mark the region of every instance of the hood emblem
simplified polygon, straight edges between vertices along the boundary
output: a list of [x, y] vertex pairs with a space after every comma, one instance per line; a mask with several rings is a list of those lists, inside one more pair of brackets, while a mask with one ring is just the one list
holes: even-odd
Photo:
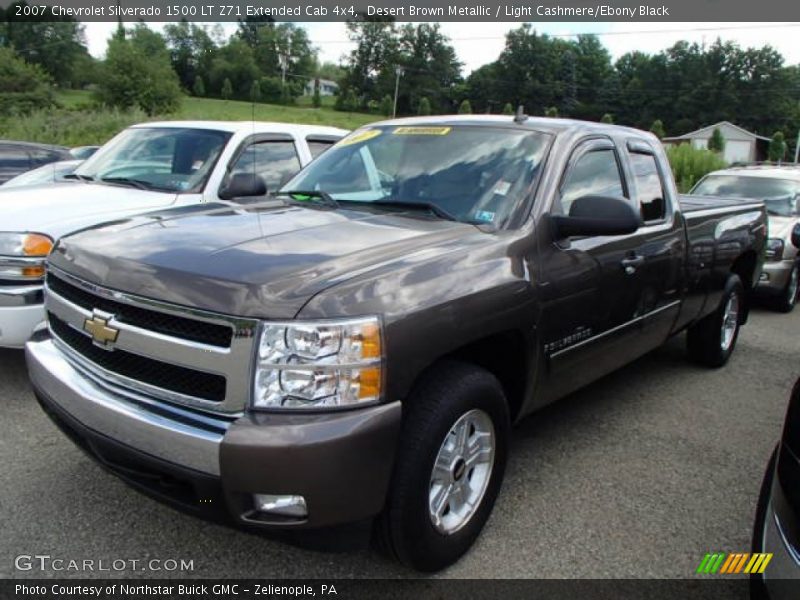
[[96, 345], [107, 348], [109, 344], [116, 342], [120, 331], [110, 326], [109, 322], [113, 319], [113, 315], [94, 310], [92, 318], [84, 320], [83, 330], [91, 335], [93, 341]]

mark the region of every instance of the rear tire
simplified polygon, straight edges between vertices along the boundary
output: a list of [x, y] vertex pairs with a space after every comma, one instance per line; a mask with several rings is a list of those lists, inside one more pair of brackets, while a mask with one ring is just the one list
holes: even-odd
[[446, 362], [433, 369], [421, 380], [404, 406], [404, 418], [398, 455], [386, 506], [376, 525], [377, 545], [405, 564], [421, 571], [437, 571], [454, 563], [471, 547], [489, 517], [502, 483], [508, 451], [510, 424], [508, 407], [501, 385], [493, 375], [480, 367], [458, 362]]
[[780, 296], [776, 299], [775, 306], [776, 310], [787, 314], [793, 310], [797, 300], [800, 277], [800, 264], [795, 264], [785, 287]]
[[711, 314], [707, 316], [689, 328], [687, 335], [687, 349], [691, 359], [706, 366], [715, 368], [723, 366], [727, 362], [734, 350], [745, 311], [745, 299], [744, 288], [739, 277], [732, 273], [727, 280], [719, 307]]

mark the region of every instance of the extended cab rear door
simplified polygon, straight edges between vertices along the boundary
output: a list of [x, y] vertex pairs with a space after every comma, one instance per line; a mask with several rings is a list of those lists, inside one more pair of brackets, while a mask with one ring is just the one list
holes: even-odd
[[[560, 396], [620, 367], [663, 342], [662, 325], [670, 320], [669, 308], [664, 310], [663, 320], [658, 316], [680, 287], [682, 229], [675, 229], [672, 222], [658, 220], [630, 235], [579, 237], [549, 241], [540, 246], [542, 310], [540, 332], [549, 373], [548, 396]], [[551, 214], [569, 214], [571, 203], [578, 197], [596, 195], [624, 197], [640, 211], [640, 187], [644, 197], [651, 179], [645, 178], [637, 185], [626, 142], [604, 136], [593, 136], [576, 144], [573, 148], [551, 208]], [[657, 318], [659, 323], [653, 327], [645, 322]], [[644, 168], [637, 162], [638, 168], [646, 175]]]

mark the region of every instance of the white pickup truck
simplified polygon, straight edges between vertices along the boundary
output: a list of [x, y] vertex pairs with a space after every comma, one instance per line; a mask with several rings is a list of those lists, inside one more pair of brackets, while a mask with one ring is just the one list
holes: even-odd
[[44, 261], [55, 241], [62, 236], [96, 224], [140, 213], [213, 202], [240, 202], [264, 197], [268, 190], [275, 190], [314, 158], [347, 134], [346, 130], [328, 127], [259, 122], [174, 121], [139, 124], [122, 131], [85, 162], [64, 182], [18, 189], [0, 190], [0, 347], [21, 347], [39, 328], [44, 328], [43, 289]]

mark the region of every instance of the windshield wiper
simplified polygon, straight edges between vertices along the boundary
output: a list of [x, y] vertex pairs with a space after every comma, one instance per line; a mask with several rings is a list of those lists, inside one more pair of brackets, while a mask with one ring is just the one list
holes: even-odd
[[154, 186], [145, 181], [123, 177], [102, 177], [99, 181], [115, 184], [128, 185], [126, 186], [134, 187], [141, 190], [153, 190]]
[[73, 179], [88, 182], [94, 181], [93, 177], [87, 175], [83, 175], [75, 173], [70, 173], [60, 177], [63, 179]]
[[321, 190], [290, 190], [286, 191], [280, 191], [275, 194], [276, 197], [285, 196], [289, 198], [296, 203], [304, 204], [314, 199], [320, 200], [322, 204], [334, 208], [338, 208], [339, 204], [337, 200], [332, 197], [329, 193]]
[[460, 219], [445, 209], [433, 203], [422, 201], [381, 200], [370, 201], [370, 204], [391, 207], [406, 208], [420, 210], [426, 210], [438, 217], [446, 220], [460, 222]]

